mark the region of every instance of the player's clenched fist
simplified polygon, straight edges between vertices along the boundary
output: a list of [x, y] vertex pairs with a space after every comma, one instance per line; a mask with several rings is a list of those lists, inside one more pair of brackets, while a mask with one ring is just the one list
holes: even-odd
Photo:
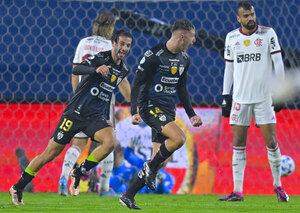
[[200, 116], [194, 115], [196, 116], [191, 117], [190, 120], [193, 126], [196, 127], [201, 126], [203, 124], [202, 120]]
[[109, 74], [109, 70], [111, 67], [112, 66], [103, 65], [99, 66], [96, 70], [96, 72], [102, 74], [103, 76], [107, 76]]
[[227, 117], [231, 116], [230, 115], [230, 112], [232, 103], [230, 99], [230, 95], [222, 95], [223, 98], [222, 103], [222, 116]]
[[142, 120], [139, 114], [134, 114], [132, 117], [132, 124], [136, 125], [140, 123], [141, 121], [142, 123]]

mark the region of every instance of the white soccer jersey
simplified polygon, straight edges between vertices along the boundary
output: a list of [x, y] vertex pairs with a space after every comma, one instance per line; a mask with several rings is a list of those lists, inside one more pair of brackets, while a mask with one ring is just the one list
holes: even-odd
[[77, 47], [73, 61], [73, 64], [77, 64], [81, 63], [84, 59], [92, 55], [94, 55], [98, 53], [99, 52], [107, 51], [112, 49], [112, 45], [111, 41], [103, 37], [99, 36], [91, 36], [89, 37], [88, 37], [81, 39]]
[[262, 102], [271, 96], [271, 91], [269, 87], [269, 81], [272, 76], [273, 68], [271, 55], [281, 51], [277, 36], [275, 32], [272, 28], [262, 26], [258, 26], [256, 31], [249, 35], [243, 33], [240, 28], [228, 33], [226, 37], [224, 55], [225, 61], [232, 62], [234, 63], [233, 79], [233, 100], [239, 103], [248, 104]]

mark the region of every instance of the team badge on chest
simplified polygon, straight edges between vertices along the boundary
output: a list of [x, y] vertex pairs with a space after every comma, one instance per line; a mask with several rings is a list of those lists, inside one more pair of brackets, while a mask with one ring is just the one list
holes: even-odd
[[176, 74], [177, 70], [177, 67], [171, 67], [171, 72], [173, 75]]
[[244, 40], [244, 44], [247, 48], [250, 44], [250, 40]]

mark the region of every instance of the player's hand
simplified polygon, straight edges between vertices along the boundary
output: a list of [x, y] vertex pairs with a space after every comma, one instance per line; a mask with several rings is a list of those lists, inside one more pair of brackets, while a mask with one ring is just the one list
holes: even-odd
[[222, 101], [222, 116], [227, 117], [229, 117], [230, 116], [230, 112], [232, 103], [230, 99], [230, 95], [222, 95], [223, 100]]
[[96, 73], [98, 73], [104, 76], [107, 76], [109, 73], [109, 69], [112, 67], [110, 66], [103, 65], [99, 66], [96, 70]]
[[134, 114], [132, 117], [132, 124], [135, 125], [140, 124], [138, 123], [142, 122], [142, 120], [139, 114]]
[[202, 120], [200, 116], [194, 115], [196, 116], [191, 117], [190, 119], [191, 123], [194, 127], [198, 127], [202, 125], [203, 124]]

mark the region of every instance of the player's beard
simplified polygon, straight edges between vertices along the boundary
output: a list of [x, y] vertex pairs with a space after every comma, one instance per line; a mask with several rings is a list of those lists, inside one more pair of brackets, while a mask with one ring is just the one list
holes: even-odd
[[254, 20], [250, 20], [246, 25], [243, 26], [248, 30], [253, 30], [256, 26], [256, 22]]

